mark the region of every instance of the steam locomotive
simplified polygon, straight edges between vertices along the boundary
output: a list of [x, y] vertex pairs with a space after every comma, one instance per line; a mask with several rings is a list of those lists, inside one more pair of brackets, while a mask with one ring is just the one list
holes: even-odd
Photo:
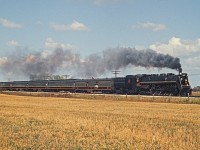
[[177, 76], [173, 73], [161, 74], [146, 74], [132, 75], [128, 75], [124, 77], [109, 78], [93, 79], [76, 79], [54, 80], [47, 80], [25, 81], [1, 82], [0, 83], [0, 91], [36, 91], [53, 92], [66, 91], [70, 92], [87, 93], [103, 93], [108, 94], [114, 93], [118, 94], [143, 95], [164, 95], [185, 96], [190, 95], [192, 91], [188, 79], [187, 73], [182, 73], [182, 69]]

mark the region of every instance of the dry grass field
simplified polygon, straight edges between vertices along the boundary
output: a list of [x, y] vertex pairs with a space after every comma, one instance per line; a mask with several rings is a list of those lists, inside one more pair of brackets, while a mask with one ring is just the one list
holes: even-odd
[[198, 150], [200, 147], [200, 105], [196, 104], [153, 103], [149, 102], [140, 102], [109, 100], [95, 100], [68, 98], [42, 97], [19, 96], [0, 94], [0, 149], [35, 149], [53, 149], [57, 150], [66, 149], [116, 149], [160, 150], [174, 149], [181, 150]]
[[200, 97], [200, 92], [192, 92], [192, 96], [196, 96]]
[[200, 104], [200, 92], [193, 92], [192, 97], [187, 98], [189, 97], [171, 96], [154, 96], [136, 95], [127, 95], [109, 94], [97, 94], [79, 93], [71, 93], [61, 92], [63, 93], [57, 92], [33, 92], [15, 91], [1, 91], [2, 94], [15, 95], [22, 96], [41, 97], [55, 97], [68, 98], [81, 99], [96, 100], [100, 100], [104, 99], [108, 100], [123, 101], [139, 102], [143, 102], [170, 103], [189, 104]]

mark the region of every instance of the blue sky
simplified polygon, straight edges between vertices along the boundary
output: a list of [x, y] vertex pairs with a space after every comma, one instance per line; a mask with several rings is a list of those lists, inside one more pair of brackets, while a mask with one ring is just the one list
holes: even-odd
[[[0, 68], [8, 59], [10, 55], [17, 53], [25, 53], [29, 54], [43, 51], [47, 52], [58, 47], [70, 49], [84, 57], [94, 53], [101, 53], [103, 50], [120, 46], [125, 47], [134, 47], [138, 49], [149, 48], [162, 53], [171, 55], [175, 57], [179, 57], [184, 71], [191, 75], [191, 82], [193, 86], [200, 85], [199, 80], [200, 76], [192, 75], [200, 73], [200, 22], [199, 16], [200, 12], [199, 8], [200, 4], [200, 0], [41, 0], [0, 0]], [[126, 74], [151, 73], [173, 72], [173, 70], [166, 69], [158, 70], [154, 68], [150, 69], [133, 67], [123, 71], [122, 76]], [[9, 75], [1, 75], [0, 79], [5, 81]], [[14, 80], [13, 74], [11, 77]]]

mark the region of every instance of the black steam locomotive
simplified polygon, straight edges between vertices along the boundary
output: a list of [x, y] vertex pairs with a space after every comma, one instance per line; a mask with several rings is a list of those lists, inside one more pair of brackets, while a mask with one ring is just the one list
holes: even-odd
[[182, 96], [186, 96], [191, 94], [191, 87], [189, 83], [187, 74], [180, 71], [178, 75], [170, 73], [164, 74], [148, 74], [132, 75], [128, 75], [125, 77], [110, 78], [92, 79], [77, 79], [55, 80], [47, 80], [25, 81], [1, 82], [0, 83], [0, 91], [6, 91], [4, 90], [15, 91], [35, 91], [56, 92], [63, 91], [83, 93], [111, 93], [122, 94], [139, 95], [137, 94], [144, 95], [167, 95]]

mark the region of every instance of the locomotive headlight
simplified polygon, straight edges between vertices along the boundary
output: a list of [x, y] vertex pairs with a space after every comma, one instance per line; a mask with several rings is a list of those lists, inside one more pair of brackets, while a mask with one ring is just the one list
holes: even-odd
[[188, 83], [188, 80], [186, 78], [185, 80], [185, 85], [189, 84]]

